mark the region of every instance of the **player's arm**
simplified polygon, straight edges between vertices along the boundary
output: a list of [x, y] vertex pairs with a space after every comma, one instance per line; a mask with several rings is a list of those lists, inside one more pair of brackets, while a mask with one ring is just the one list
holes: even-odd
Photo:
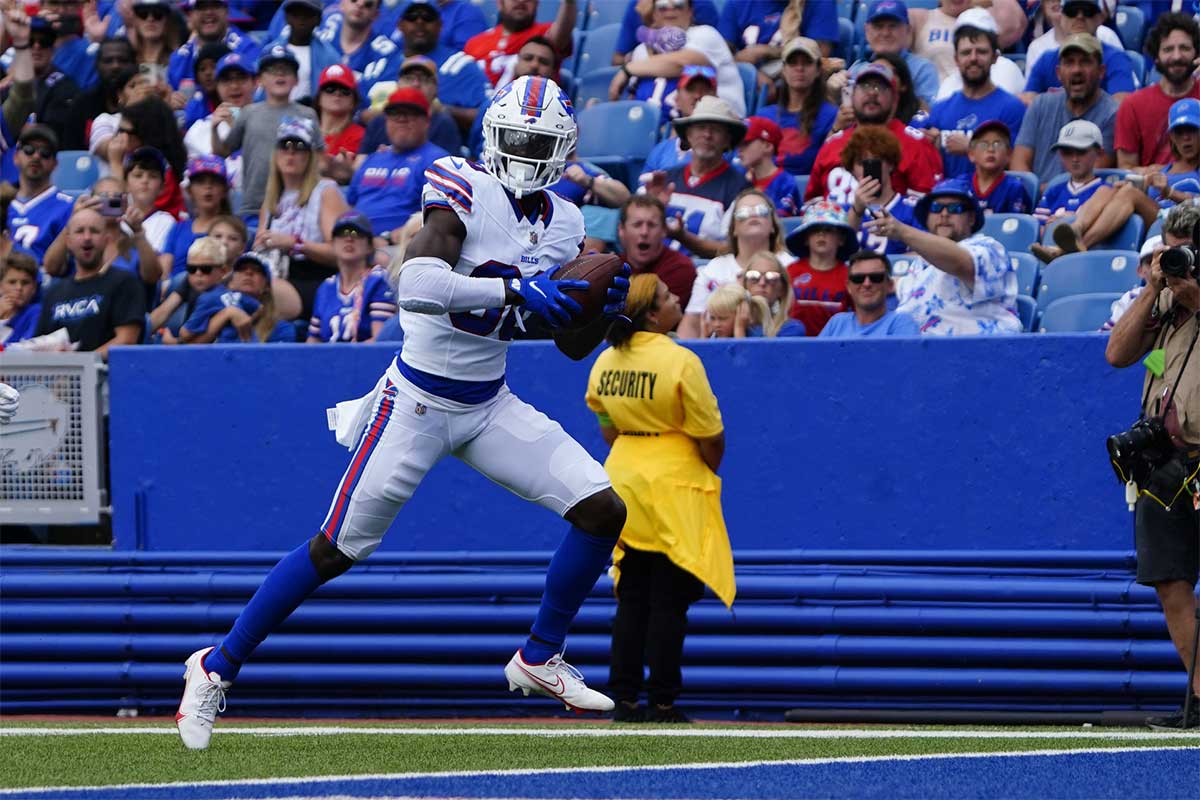
[[499, 308], [520, 302], [520, 297], [500, 278], [472, 277], [455, 273], [452, 267], [458, 260], [467, 235], [465, 225], [454, 212], [439, 208], [430, 208], [426, 214], [424, 225], [409, 242], [403, 263], [393, 267], [398, 306], [410, 312], [438, 315], [458, 311]]

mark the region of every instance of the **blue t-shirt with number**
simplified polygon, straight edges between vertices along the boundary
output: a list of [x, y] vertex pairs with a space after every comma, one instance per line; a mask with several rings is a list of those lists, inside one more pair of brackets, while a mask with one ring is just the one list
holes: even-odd
[[989, 193], [985, 196], [980, 193], [974, 173], [972, 173], [972, 185], [981, 207], [986, 213], [1014, 213], [1031, 214], [1033, 210], [1033, 203], [1023, 182], [1017, 177], [1010, 175], [1005, 175], [995, 183]]
[[7, 212], [7, 228], [14, 243], [33, 254], [40, 265], [48, 248], [66, 226], [72, 210], [74, 201], [69, 195], [58, 191], [55, 186], [50, 186], [35, 198], [16, 198], [9, 204]]
[[361, 285], [347, 293], [341, 292], [340, 275], [333, 275], [322, 282], [316, 292], [309, 328], [309, 336], [323, 342], [365, 341], [372, 338], [372, 322], [385, 322], [397, 313], [396, 299], [385, 273], [377, 269], [366, 274]]

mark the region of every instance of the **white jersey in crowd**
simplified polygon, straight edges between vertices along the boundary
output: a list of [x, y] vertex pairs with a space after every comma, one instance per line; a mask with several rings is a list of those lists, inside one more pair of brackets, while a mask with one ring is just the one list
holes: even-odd
[[[440, 208], [454, 211], [468, 232], [454, 271], [466, 276], [511, 278], [529, 277], [572, 260], [580, 255], [585, 234], [582, 215], [578, 208], [550, 191], [539, 191], [540, 202], [532, 218], [524, 216], [516, 199], [491, 175], [480, 166], [453, 156], [439, 159], [425, 172], [426, 185], [422, 197], [423, 209]], [[491, 381], [505, 375], [506, 351], [518, 326], [517, 309], [511, 307], [434, 315], [399, 310], [404, 339], [401, 357], [409, 367], [431, 374], [466, 381]]]
[[[686, 30], [686, 43], [683, 48], [693, 50], [703, 54], [717, 73], [717, 95], [730, 105], [739, 116], [746, 117], [745, 97], [743, 85], [736, 61], [730, 51], [728, 45], [716, 29], [707, 25], [693, 25]], [[630, 57], [631, 61], [647, 58], [653, 55], [643, 43], [635, 48]]]

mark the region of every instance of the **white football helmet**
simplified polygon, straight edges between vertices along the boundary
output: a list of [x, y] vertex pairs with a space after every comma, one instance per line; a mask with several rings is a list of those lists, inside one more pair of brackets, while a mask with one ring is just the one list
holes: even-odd
[[484, 141], [483, 162], [485, 169], [518, 197], [544, 189], [558, 181], [565, 170], [567, 156], [576, 147], [577, 127], [573, 109], [569, 99], [553, 80], [536, 76], [522, 76], [499, 90], [487, 108], [482, 123]]

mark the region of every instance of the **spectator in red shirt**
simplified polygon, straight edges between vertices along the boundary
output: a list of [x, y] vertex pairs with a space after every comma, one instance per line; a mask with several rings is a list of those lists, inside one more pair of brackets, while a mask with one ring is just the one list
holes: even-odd
[[467, 41], [463, 51], [481, 63], [488, 78], [494, 86], [503, 86], [513, 80], [518, 51], [533, 36], [543, 36], [552, 42], [560, 55], [569, 55], [572, 50], [572, 34], [577, 14], [576, 0], [562, 0], [553, 23], [536, 23], [538, 0], [498, 0], [499, 23], [491, 30], [478, 34]]
[[807, 336], [816, 336], [833, 315], [847, 309], [846, 290], [848, 271], [845, 261], [858, 247], [853, 228], [848, 224], [845, 212], [837, 205], [828, 201], [819, 201], [808, 205], [801, 226], [787, 236], [787, 247], [799, 258], [787, 267], [794, 294], [791, 316], [803, 323]]
[[620, 209], [617, 233], [621, 251], [634, 274], [655, 273], [679, 299], [681, 307], [686, 307], [691, 295], [696, 273], [695, 265], [689, 257], [667, 246], [666, 208], [658, 199], [648, 195], [634, 195], [624, 202]]
[[1152, 58], [1160, 77], [1156, 83], [1132, 93], [1119, 105], [1116, 116], [1114, 135], [1117, 165], [1126, 171], [1145, 166], [1147, 173], [1156, 171], [1172, 161], [1167, 129], [1168, 111], [1177, 100], [1187, 97], [1200, 99], [1200, 87], [1193, 75], [1193, 63], [1200, 51], [1200, 25], [1190, 16], [1178, 13], [1167, 13], [1160, 16], [1146, 38], [1146, 54]]
[[332, 178], [343, 185], [348, 183], [354, 171], [354, 163], [365, 132], [364, 127], [354, 121], [353, 116], [361, 100], [357, 82], [352, 70], [341, 64], [332, 64], [324, 70], [319, 79], [316, 106], [322, 134], [325, 141], [325, 151], [321, 156], [321, 171], [324, 176]]
[[805, 196], [806, 201], [825, 196], [841, 206], [848, 206], [852, 200], [856, 181], [841, 165], [841, 153], [854, 130], [860, 125], [886, 126], [901, 143], [901, 162], [892, 176], [893, 188], [902, 195], [910, 190], [920, 193], [928, 192], [941, 177], [943, 169], [941, 156], [936, 147], [918, 130], [909, 127], [894, 117], [898, 96], [896, 75], [889, 65], [870, 63], [863, 66], [852, 76], [853, 84], [851, 99], [856, 124], [829, 136], [817, 155]]

